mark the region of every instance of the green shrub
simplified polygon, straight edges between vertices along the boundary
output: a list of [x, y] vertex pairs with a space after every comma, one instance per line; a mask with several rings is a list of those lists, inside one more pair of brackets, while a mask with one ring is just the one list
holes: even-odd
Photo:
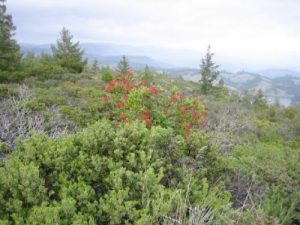
[[0, 71], [0, 83], [4, 83], [17, 82], [22, 81], [25, 77], [25, 73], [21, 71]]
[[113, 71], [112, 71], [109, 69], [104, 69], [101, 73], [102, 80], [107, 83], [112, 80], [114, 79]]
[[[0, 219], [9, 223], [52, 224], [154, 224], [163, 219], [165, 215], [175, 218], [179, 208], [183, 211], [183, 203], [187, 214], [190, 206], [185, 199], [190, 196], [188, 201], [194, 206], [202, 204], [213, 209], [217, 220], [225, 206], [229, 204], [229, 195], [214, 188], [210, 189], [206, 181], [200, 182], [193, 174], [193, 170], [187, 170], [185, 165], [178, 162], [183, 158], [186, 146], [184, 138], [174, 135], [173, 131], [158, 127], [147, 129], [143, 123], [135, 123], [118, 128], [104, 120], [92, 126], [86, 131], [56, 139], [51, 139], [44, 136], [35, 136], [22, 143], [10, 156], [6, 164], [0, 167]], [[173, 174], [177, 174], [174, 181], [173, 185], [169, 186], [167, 179]], [[194, 143], [201, 146], [204, 142]]]
[[31, 54], [29, 54], [23, 59], [22, 60], [22, 71], [26, 74], [27, 78], [28, 76], [32, 76], [36, 77], [40, 80], [55, 79], [60, 78], [63, 73], [66, 73], [66, 70], [59, 65], [54, 59], [53, 57], [47, 54], [43, 54], [39, 56], [35, 56]]
[[263, 185], [269, 190], [266, 194], [262, 207], [264, 214], [273, 218], [277, 218], [280, 222], [280, 224], [292, 224], [292, 220], [299, 221], [297, 208], [300, 203], [300, 193], [298, 189], [300, 182], [300, 169], [299, 165], [300, 155], [298, 150], [288, 148], [281, 145], [261, 143], [250, 147], [240, 146], [235, 149], [234, 154], [234, 159], [229, 162], [235, 165], [239, 171], [241, 170], [255, 178], [257, 183], [258, 182]]

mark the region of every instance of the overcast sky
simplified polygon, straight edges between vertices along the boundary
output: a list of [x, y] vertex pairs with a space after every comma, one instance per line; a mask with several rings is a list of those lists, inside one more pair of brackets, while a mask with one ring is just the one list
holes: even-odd
[[16, 37], [19, 42], [34, 43], [54, 43], [62, 27], [66, 26], [77, 39], [82, 42], [108, 42], [138, 45], [146, 45], [162, 47], [186, 49], [204, 51], [209, 43], [220, 58], [230, 61], [260, 68], [274, 67], [283, 68], [295, 68], [300, 69], [300, 0], [158, 0], [59, 0], [7, 0], [8, 11], [13, 15], [14, 22], [17, 27], [17, 33]]

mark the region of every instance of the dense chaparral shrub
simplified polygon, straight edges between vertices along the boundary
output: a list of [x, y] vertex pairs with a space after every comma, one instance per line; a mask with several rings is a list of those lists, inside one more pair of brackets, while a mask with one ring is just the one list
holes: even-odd
[[[200, 204], [211, 212], [216, 225], [222, 223], [222, 213], [228, 210], [230, 195], [216, 187], [210, 189], [206, 180], [197, 175], [201, 167], [190, 167], [183, 161], [188, 147], [192, 143], [196, 149], [205, 144], [205, 138], [201, 143], [194, 140], [187, 140], [173, 132], [171, 128], [153, 127], [147, 129], [145, 123], [134, 123], [117, 128], [111, 122], [103, 120], [90, 127], [85, 131], [63, 137], [55, 140], [44, 136], [34, 136], [18, 146], [16, 151], [11, 154], [6, 163], [0, 166], [0, 224], [7, 224], [149, 224], [156, 224], [160, 221], [175, 218], [183, 221], [188, 219], [186, 215], [191, 207], [196, 207]], [[206, 170], [210, 167], [207, 163]]]

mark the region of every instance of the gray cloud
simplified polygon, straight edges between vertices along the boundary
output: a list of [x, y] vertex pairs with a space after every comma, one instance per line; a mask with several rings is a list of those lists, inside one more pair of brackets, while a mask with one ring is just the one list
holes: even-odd
[[14, 21], [17, 26], [17, 39], [21, 42], [31, 42], [46, 43], [55, 41], [63, 25], [69, 28], [76, 38], [82, 42], [113, 42], [138, 45], [150, 45], [184, 49], [204, 50], [209, 43], [213, 44], [213, 48], [218, 54], [220, 59], [234, 63], [246, 64], [253, 67], [298, 67], [300, 60], [300, 12], [300, 1], [296, 0], [212, 0], [208, 1], [196, 0], [90, 0], [83, 1], [75, 0], [70, 1], [52, 0], [11, 0], [7, 3], [9, 11], [13, 14]]

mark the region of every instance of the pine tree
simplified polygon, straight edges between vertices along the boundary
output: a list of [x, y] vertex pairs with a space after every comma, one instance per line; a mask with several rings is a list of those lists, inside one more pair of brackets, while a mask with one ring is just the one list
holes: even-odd
[[16, 28], [13, 24], [12, 20], [12, 16], [6, 13], [6, 8], [5, 1], [7, 0], [0, 0], [0, 71], [13, 71], [17, 70], [20, 64], [21, 55], [20, 54], [20, 48], [16, 41], [13, 38]]
[[87, 61], [82, 59], [83, 54], [83, 50], [81, 50], [79, 46], [79, 42], [73, 43], [72, 44], [72, 39], [73, 37], [69, 31], [65, 28], [63, 28], [60, 34], [61, 35], [59, 40], [57, 40], [56, 46], [52, 45], [52, 50], [54, 58], [57, 61], [60, 66], [68, 70], [69, 72], [74, 73], [80, 73], [83, 71], [85, 64], [86, 66]]
[[212, 58], [214, 54], [210, 52], [210, 46], [208, 46], [207, 52], [205, 56], [202, 60], [202, 62], [200, 66], [200, 71], [201, 77], [200, 81], [201, 85], [201, 89], [204, 94], [207, 94], [213, 87], [213, 82], [217, 79], [219, 75], [219, 71], [217, 71], [217, 69], [219, 66], [220, 65], [216, 65], [212, 60]]
[[130, 67], [127, 59], [124, 55], [120, 61], [119, 60], [117, 71], [121, 74], [119, 75], [124, 76], [130, 71]]

